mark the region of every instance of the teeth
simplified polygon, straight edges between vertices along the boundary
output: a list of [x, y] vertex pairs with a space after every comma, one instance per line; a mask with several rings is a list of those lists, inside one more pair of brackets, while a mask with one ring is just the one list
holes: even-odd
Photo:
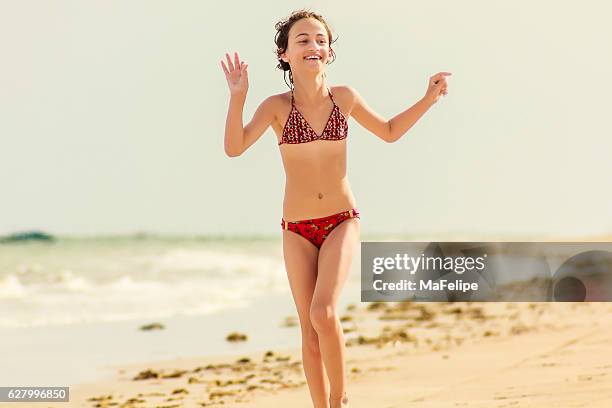
[[317, 59], [317, 60], [321, 58], [317, 56], [311, 56], [309, 57], [304, 58], [307, 59]]

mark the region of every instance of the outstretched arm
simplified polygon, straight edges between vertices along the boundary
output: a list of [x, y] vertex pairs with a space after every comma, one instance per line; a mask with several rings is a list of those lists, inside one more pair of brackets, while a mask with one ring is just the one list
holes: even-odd
[[422, 98], [409, 108], [387, 121], [377, 113], [369, 107], [363, 99], [354, 89], [350, 88], [353, 99], [353, 107], [351, 113], [355, 120], [368, 130], [383, 140], [390, 143], [399, 140], [423, 115], [438, 99], [442, 95], [447, 95], [447, 85], [445, 76], [452, 74], [447, 72], [442, 72], [430, 77], [428, 89], [424, 97]]
[[259, 106], [250, 122], [243, 128], [243, 110], [248, 88], [248, 74], [247, 69], [248, 65], [240, 61], [237, 52], [234, 56], [235, 60], [233, 65], [229, 54], [226, 54], [227, 66], [221, 61], [222, 67], [226, 76], [230, 91], [230, 99], [226, 121], [224, 144], [225, 152], [229, 157], [235, 157], [240, 155], [259, 139], [270, 125], [274, 117], [272, 106], [274, 101], [272, 97], [265, 99]]

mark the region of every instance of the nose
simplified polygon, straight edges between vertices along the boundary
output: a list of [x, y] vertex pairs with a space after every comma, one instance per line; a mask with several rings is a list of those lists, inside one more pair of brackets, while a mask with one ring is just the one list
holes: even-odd
[[308, 47], [309, 51], [314, 50], [318, 50], [322, 47], [319, 47], [316, 41], [316, 40], [312, 41], [309, 41], [308, 43]]

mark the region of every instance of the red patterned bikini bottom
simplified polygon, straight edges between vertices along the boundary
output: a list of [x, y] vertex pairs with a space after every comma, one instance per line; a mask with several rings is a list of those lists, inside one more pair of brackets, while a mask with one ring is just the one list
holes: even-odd
[[360, 218], [359, 211], [355, 208], [324, 217], [290, 222], [286, 221], [282, 218], [281, 225], [282, 229], [291, 231], [305, 238], [318, 248], [320, 248], [327, 237], [335, 227], [347, 219], [352, 218]]

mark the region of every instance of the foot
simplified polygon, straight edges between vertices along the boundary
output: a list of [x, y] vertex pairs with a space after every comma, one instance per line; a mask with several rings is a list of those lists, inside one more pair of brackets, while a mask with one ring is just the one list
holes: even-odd
[[334, 397], [330, 396], [329, 400], [330, 402], [330, 408], [348, 408], [348, 403], [349, 403], [347, 395], [345, 391], [342, 396]]

